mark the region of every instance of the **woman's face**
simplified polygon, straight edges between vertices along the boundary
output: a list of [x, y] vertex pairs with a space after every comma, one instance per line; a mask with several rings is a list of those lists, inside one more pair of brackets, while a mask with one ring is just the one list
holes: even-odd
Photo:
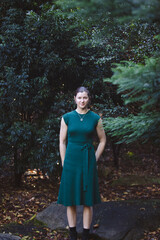
[[89, 96], [88, 96], [87, 92], [83, 91], [83, 92], [76, 93], [78, 94], [74, 97], [74, 99], [77, 105], [77, 107], [83, 109], [88, 107], [89, 100]]

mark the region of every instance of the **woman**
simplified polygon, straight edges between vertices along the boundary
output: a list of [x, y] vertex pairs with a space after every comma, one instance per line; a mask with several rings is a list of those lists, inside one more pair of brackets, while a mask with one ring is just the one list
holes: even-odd
[[[68, 222], [70, 230], [70, 240], [77, 240], [76, 223], [76, 205], [83, 205], [83, 235], [82, 239], [85, 240], [89, 239], [89, 231], [92, 219], [93, 212], [92, 208], [94, 204], [100, 203], [100, 199], [98, 183], [97, 170], [96, 163], [101, 155], [105, 147], [106, 139], [105, 133], [102, 126], [102, 121], [99, 116], [88, 108], [90, 97], [89, 91], [84, 87], [78, 88], [74, 97], [77, 106], [76, 110], [70, 112], [63, 115], [61, 122], [60, 133], [60, 154], [63, 168], [59, 193], [58, 199], [58, 203], [67, 206], [67, 214]], [[92, 144], [93, 136], [96, 131], [99, 139], [99, 144], [97, 148], [96, 152], [94, 152], [94, 148]]]

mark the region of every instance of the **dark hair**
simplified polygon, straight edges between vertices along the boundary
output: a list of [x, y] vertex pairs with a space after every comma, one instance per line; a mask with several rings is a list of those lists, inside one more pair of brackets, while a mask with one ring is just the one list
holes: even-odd
[[75, 96], [80, 92], [86, 92], [89, 98], [91, 97], [90, 94], [89, 90], [85, 87], [81, 86], [82, 87], [78, 87], [75, 92]]

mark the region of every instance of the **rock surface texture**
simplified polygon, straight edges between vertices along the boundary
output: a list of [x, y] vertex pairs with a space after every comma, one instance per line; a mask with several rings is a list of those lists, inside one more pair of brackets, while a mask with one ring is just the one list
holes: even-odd
[[[93, 221], [91, 229], [91, 233], [100, 239], [113, 240], [135, 240], [142, 239], [144, 230], [153, 230], [160, 225], [160, 206], [159, 201], [144, 201], [146, 202], [138, 201], [132, 201], [130, 202], [123, 201], [119, 202], [104, 202], [100, 204], [94, 206], [94, 212]], [[53, 202], [50, 206], [41, 212], [37, 214], [37, 219], [47, 224], [48, 227], [52, 229], [64, 229], [68, 226], [66, 215], [66, 208]], [[77, 231], [81, 234], [83, 225], [82, 222], [82, 217], [83, 207], [78, 205], [77, 210]]]
[[21, 238], [17, 236], [14, 236], [10, 234], [1, 234], [0, 232], [0, 240], [20, 240]]

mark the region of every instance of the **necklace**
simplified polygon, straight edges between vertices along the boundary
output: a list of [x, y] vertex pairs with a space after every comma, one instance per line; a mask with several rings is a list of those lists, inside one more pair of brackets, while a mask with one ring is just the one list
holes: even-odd
[[80, 121], [84, 121], [83, 120], [88, 112], [89, 110], [84, 114], [83, 115], [82, 117], [77, 111], [76, 111], [80, 119]]
[[86, 115], [85, 113], [82, 117], [78, 112], [78, 116], [80, 117], [80, 121], [84, 121], [83, 120]]

